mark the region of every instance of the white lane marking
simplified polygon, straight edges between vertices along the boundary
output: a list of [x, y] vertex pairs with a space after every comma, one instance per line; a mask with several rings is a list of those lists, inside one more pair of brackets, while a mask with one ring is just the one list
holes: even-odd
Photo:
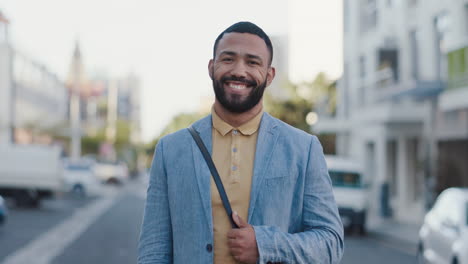
[[40, 264], [48, 264], [83, 233], [90, 225], [96, 221], [98, 217], [108, 210], [113, 204], [117, 196], [112, 196], [110, 197], [104, 197], [89, 205], [83, 208], [76, 210], [74, 214], [63, 222], [33, 240], [22, 248], [14, 252], [5, 258], [3, 264], [27, 264], [31, 263]]

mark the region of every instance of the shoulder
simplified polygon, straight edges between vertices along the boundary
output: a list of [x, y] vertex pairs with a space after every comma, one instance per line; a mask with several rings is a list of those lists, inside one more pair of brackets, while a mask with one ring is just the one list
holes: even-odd
[[[182, 129], [164, 136], [160, 139], [158, 145], [162, 143], [165, 147], [168, 146], [172, 147], [181, 146], [183, 147], [187, 145], [192, 139], [192, 138], [187, 128], [182, 128]], [[211, 126], [211, 115], [210, 115], [198, 120], [190, 126], [194, 127], [197, 131], [208, 125]]]
[[273, 128], [278, 130], [278, 131], [282, 137], [283, 138], [288, 138], [292, 140], [293, 141], [302, 142], [300, 143], [318, 141], [317, 137], [302, 130], [292, 126], [288, 124], [283, 121], [276, 118], [265, 112], [264, 116], [265, 122], [269, 123], [269, 126]]

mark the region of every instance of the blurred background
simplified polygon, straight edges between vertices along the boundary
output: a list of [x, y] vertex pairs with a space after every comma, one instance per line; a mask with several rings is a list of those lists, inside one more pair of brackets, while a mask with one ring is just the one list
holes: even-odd
[[318, 136], [323, 146], [343, 224], [346, 229], [346, 250], [342, 263], [468, 263], [468, 0], [341, 0], [319, 1], [295, 0], [255, 1], [239, 0], [234, 2], [207, 0], [197, 1], [179, 0], [170, 2], [114, 0], [91, 1], [47, 0], [0, 0], [0, 263], [134, 263], [150, 166], [155, 145], [162, 136], [186, 127], [199, 118], [209, 114], [214, 98], [207, 68], [215, 39], [221, 31], [237, 21], [251, 21], [263, 28], [272, 39], [277, 76], [263, 98], [266, 111], [292, 125]]

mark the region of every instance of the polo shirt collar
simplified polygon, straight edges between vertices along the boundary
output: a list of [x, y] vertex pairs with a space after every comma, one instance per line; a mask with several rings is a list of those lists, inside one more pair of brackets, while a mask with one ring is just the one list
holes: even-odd
[[242, 133], [244, 135], [251, 135], [255, 133], [258, 129], [260, 125], [261, 120], [263, 113], [263, 111], [261, 111], [253, 118], [247, 122], [243, 124], [237, 128], [233, 127], [221, 119], [216, 113], [214, 109], [215, 108], [212, 108], [211, 113], [212, 113], [212, 117], [213, 127], [223, 136], [224, 136], [234, 129], [236, 129]]

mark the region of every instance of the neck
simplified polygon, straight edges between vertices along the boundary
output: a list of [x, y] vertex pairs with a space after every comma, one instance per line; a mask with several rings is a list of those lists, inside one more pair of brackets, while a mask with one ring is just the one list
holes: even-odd
[[226, 109], [216, 100], [213, 107], [217, 115], [224, 121], [230, 125], [234, 127], [238, 127], [248, 122], [249, 121], [262, 111], [263, 107], [262, 102], [262, 100], [256, 105], [251, 109], [245, 112], [241, 113], [235, 113], [231, 112]]

